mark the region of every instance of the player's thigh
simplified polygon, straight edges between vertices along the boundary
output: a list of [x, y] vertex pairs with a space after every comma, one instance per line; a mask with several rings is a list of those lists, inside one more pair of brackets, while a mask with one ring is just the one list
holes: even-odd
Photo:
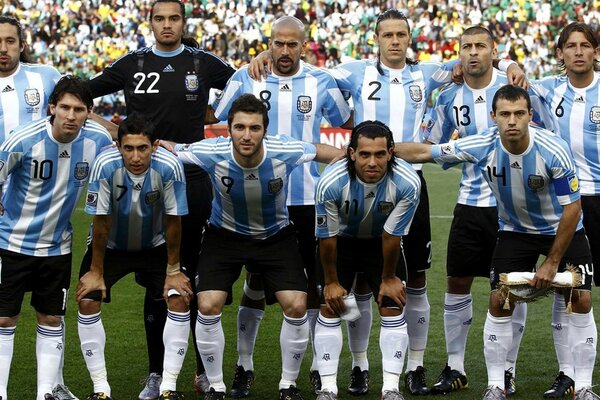
[[25, 292], [31, 290], [31, 285], [35, 279], [37, 267], [29, 257], [2, 249], [0, 249], [0, 317], [12, 317], [17, 316], [20, 312]]
[[593, 265], [598, 267], [594, 271], [594, 282], [596, 286], [600, 286], [600, 204], [600, 196], [582, 196], [581, 201], [583, 213], [583, 222], [586, 234], [588, 238], [593, 260]]
[[144, 250], [137, 252], [126, 252], [124, 256], [136, 273], [136, 282], [147, 289], [149, 295], [155, 299], [159, 299], [163, 297], [162, 295], [166, 276], [167, 254], [167, 245], [164, 243], [153, 248]]
[[500, 231], [498, 237], [492, 259], [492, 265], [490, 271], [490, 283], [492, 291], [497, 288], [499, 281], [499, 277], [501, 273], [519, 272], [533, 272], [542, 249], [540, 246], [541, 243], [539, 235], [512, 232]]
[[594, 274], [592, 256], [589, 243], [584, 230], [578, 230], [574, 235], [559, 265], [558, 272], [563, 272], [569, 269], [575, 268], [582, 272], [583, 281], [582, 285], [578, 286], [576, 289], [591, 290]]
[[72, 254], [47, 257], [32, 257], [34, 262], [38, 263], [38, 271], [32, 283], [32, 291], [31, 304], [38, 313], [49, 315], [64, 316], [66, 312], [72, 265]]
[[421, 171], [417, 171], [421, 181], [421, 191], [419, 204], [415, 212], [409, 233], [402, 238], [404, 253], [408, 271], [414, 271], [419, 272], [427, 270], [431, 267], [431, 249], [432, 251], [429, 205], [427, 186]]
[[300, 254], [309, 279], [314, 279], [316, 250], [317, 243], [315, 235], [315, 208], [312, 204], [307, 206], [289, 206], [288, 208], [290, 220], [293, 224], [297, 236]]

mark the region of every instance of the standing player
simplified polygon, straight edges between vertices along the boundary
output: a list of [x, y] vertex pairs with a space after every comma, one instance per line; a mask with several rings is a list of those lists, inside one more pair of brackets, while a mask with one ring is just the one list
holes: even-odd
[[[159, 147], [154, 135], [154, 128], [147, 118], [134, 112], [119, 126], [117, 148], [109, 148], [99, 155], [92, 169], [85, 210], [94, 216], [90, 234], [91, 241], [81, 264], [80, 279], [77, 290], [77, 299], [79, 303], [78, 326], [82, 352], [94, 386], [93, 392], [87, 400], [111, 399], [111, 389], [108, 383], [104, 352], [106, 338], [101, 317], [101, 301], [110, 302], [110, 289], [118, 281], [129, 273], [136, 272], [154, 297], [164, 296], [167, 300], [169, 311], [164, 333], [166, 352], [165, 356], [162, 386], [167, 386], [169, 373], [173, 364], [178, 365], [183, 362], [189, 334], [189, 296], [193, 293], [187, 277], [179, 271], [179, 252], [181, 233], [181, 215], [187, 213], [183, 167], [175, 155]], [[182, 397], [172, 386], [161, 395], [160, 399], [176, 400]]]
[[[596, 354], [597, 331], [592, 311], [591, 286], [593, 275], [592, 257], [582, 225], [579, 186], [574, 162], [566, 142], [549, 131], [529, 125], [533, 114], [529, 94], [523, 89], [508, 84], [497, 91], [492, 102], [492, 117], [497, 126], [484, 132], [446, 144], [431, 146], [414, 144], [398, 146], [400, 156], [412, 162], [423, 162], [435, 160], [446, 167], [461, 162], [470, 162], [477, 166], [490, 186], [498, 204], [499, 222], [499, 233], [492, 260], [490, 304], [484, 328], [484, 352], [488, 374], [488, 386], [484, 394], [484, 400], [505, 399], [504, 372], [507, 353], [512, 344], [512, 303], [509, 310], [504, 309], [504, 300], [496, 288], [500, 273], [519, 271], [527, 272], [536, 270], [530, 285], [540, 289], [549, 287], [557, 271], [564, 271], [567, 263], [575, 265], [584, 275], [584, 283], [567, 294], [572, 300], [572, 311], [569, 315], [569, 349], [573, 356], [576, 400], [599, 399], [591, 390], [592, 376]], [[540, 254], [547, 256], [540, 266], [536, 268], [536, 263]]]
[[[186, 25], [184, 4], [179, 0], [156, 0], [152, 5], [149, 18], [156, 44], [127, 54], [116, 61], [101, 74], [89, 82], [95, 98], [124, 89], [128, 114], [134, 111], [147, 115], [156, 127], [157, 137], [183, 143], [190, 143], [204, 139], [204, 122], [208, 101], [208, 96], [210, 88], [223, 89], [234, 69], [211, 53], [181, 43]], [[209, 176], [197, 166], [185, 166], [187, 198], [190, 213], [182, 218], [182, 236], [181, 255], [182, 265], [192, 283], [200, 248], [202, 227], [209, 216], [212, 193]], [[144, 310], [149, 357], [149, 376], [139, 398], [143, 400], [152, 400], [158, 398], [163, 360], [162, 333], [167, 314], [166, 305], [162, 298], [154, 298], [146, 291]], [[200, 358], [197, 353], [197, 375], [195, 381], [196, 389], [200, 391], [202, 386], [206, 387], [206, 380]], [[191, 324], [195, 323], [195, 303], [192, 304]]]
[[316, 197], [317, 231], [321, 263], [324, 271], [323, 302], [317, 323], [315, 341], [319, 369], [322, 385], [317, 400], [337, 400], [336, 376], [342, 345], [341, 315], [345, 310], [343, 297], [349, 293], [356, 273], [363, 273], [374, 295], [378, 301], [381, 318], [380, 345], [382, 354], [383, 374], [382, 400], [398, 400], [403, 398], [398, 389], [408, 339], [403, 310], [406, 300], [404, 285], [400, 279], [401, 271], [406, 269], [402, 246], [402, 236], [407, 234], [419, 201], [420, 180], [413, 168], [402, 160], [396, 160], [392, 154], [394, 145], [391, 131], [384, 124], [374, 121], [364, 121], [353, 129], [345, 159], [326, 168], [318, 183]]
[[[305, 27], [296, 17], [284, 16], [274, 22], [269, 46], [273, 60], [273, 73], [264, 81], [258, 82], [249, 77], [247, 67], [239, 70], [232, 76], [215, 109], [215, 118], [225, 120], [234, 100], [244, 93], [252, 93], [264, 102], [267, 108], [270, 122], [267, 135], [286, 134], [297, 140], [315, 143], [320, 142], [320, 125], [324, 117], [333, 126], [352, 125], [350, 110], [334, 80], [326, 70], [314, 68], [300, 60], [306, 46]], [[316, 245], [314, 221], [314, 186], [319, 174], [317, 162], [312, 162], [295, 169], [290, 176], [287, 203], [289, 215], [297, 234], [304, 268], [308, 277], [309, 288], [308, 297], [308, 314], [310, 329], [313, 333], [319, 307], [319, 297], [315, 279], [315, 263]], [[238, 360], [231, 393], [233, 397], [247, 397], [254, 379], [253, 352], [257, 333], [264, 311], [264, 292], [260, 283], [260, 276], [250, 274], [238, 313]], [[316, 371], [316, 361], [314, 357], [311, 371]]]
[[198, 164], [209, 172], [215, 191], [209, 223], [203, 242], [197, 278], [198, 302], [199, 311], [196, 336], [211, 388], [205, 400], [224, 400], [226, 388], [222, 373], [224, 337], [221, 321], [221, 312], [233, 284], [245, 265], [250, 272], [260, 273], [264, 280], [267, 303], [280, 302], [284, 315], [280, 337], [282, 364], [282, 375], [279, 384], [279, 399], [284, 400], [302, 400], [296, 381], [307, 344], [309, 331], [306, 312], [306, 277], [301, 267], [295, 232], [289, 221], [286, 201], [289, 176], [294, 168], [305, 162], [313, 161], [328, 162], [342, 152], [330, 146], [296, 141], [287, 136], [265, 136], [268, 119], [266, 105], [251, 94], [244, 94], [233, 103], [228, 114], [228, 138], [208, 139], [198, 143], [176, 147], [179, 157], [185, 162]]
[[[554, 130], [569, 144], [577, 166], [581, 189], [581, 202], [583, 213], [583, 222], [590, 245], [595, 266], [600, 265], [600, 228], [597, 223], [600, 219], [600, 159], [599, 155], [600, 143], [600, 66], [600, 51], [598, 39], [590, 26], [575, 21], [563, 29], [558, 39], [556, 53], [564, 74], [533, 82], [532, 87], [543, 98], [554, 123]], [[572, 393], [574, 384], [573, 377], [574, 370], [573, 357], [568, 344], [570, 318], [565, 312], [566, 308], [565, 299], [558, 293], [554, 297], [552, 326], [554, 341], [559, 367], [559, 373], [549, 390], [544, 393], [545, 398], [559, 398]], [[594, 279], [596, 285], [600, 285], [600, 274], [595, 270]]]
[[[431, 388], [432, 394], [444, 394], [464, 388], [468, 385], [464, 367], [464, 359], [467, 338], [473, 316], [471, 286], [476, 276], [489, 278], [491, 259], [498, 231], [498, 216], [495, 199], [488, 185], [477, 167], [472, 164], [464, 163], [458, 198], [448, 239], [447, 268], [447, 288], [444, 307], [444, 324], [448, 361], [437, 382]], [[508, 83], [506, 75], [493, 68], [492, 61], [496, 56], [494, 41], [488, 30], [482, 27], [475, 26], [467, 29], [462, 34], [459, 52], [464, 80], [464, 84], [452, 84], [442, 90], [438, 98], [427, 127], [426, 140], [434, 144], [447, 143], [455, 133], [460, 138], [476, 134], [494, 125], [491, 115], [491, 100], [498, 89]], [[513, 394], [516, 389], [514, 382], [516, 359], [526, 320], [527, 308], [525, 303], [516, 304], [512, 319], [513, 329], [513, 346], [508, 355], [505, 375], [507, 394]]]
[[76, 78], [67, 76], [58, 81], [49, 99], [49, 109], [51, 116], [22, 126], [12, 133], [0, 148], [0, 184], [10, 178], [2, 197], [0, 224], [0, 255], [2, 262], [0, 281], [0, 385], [0, 397], [6, 400], [9, 371], [12, 358], [15, 329], [25, 291], [32, 291], [31, 303], [37, 313], [37, 329], [36, 352], [38, 366], [37, 389], [37, 400], [58, 399], [51, 394], [63, 355], [63, 326], [60, 319], [65, 314], [71, 271], [71, 250], [72, 228], [69, 220], [87, 181], [90, 167], [101, 148], [112, 143], [109, 133], [98, 124], [87, 120], [93, 104], [92, 96], [86, 86]]

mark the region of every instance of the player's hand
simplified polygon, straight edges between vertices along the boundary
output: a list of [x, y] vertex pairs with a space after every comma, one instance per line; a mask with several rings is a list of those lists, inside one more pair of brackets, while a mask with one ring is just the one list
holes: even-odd
[[464, 83], [464, 78], [462, 69], [462, 65], [459, 63], [455, 65], [454, 66], [452, 72], [452, 78], [451, 76], [452, 81], [456, 84], [460, 84]]
[[508, 67], [506, 74], [507, 74], [508, 83], [512, 85], [518, 86], [526, 90], [530, 89], [529, 88], [529, 83], [524, 72], [515, 62]]
[[251, 60], [248, 66], [248, 73], [250, 77], [254, 80], [259, 82], [263, 79], [267, 79], [267, 75], [272, 69], [272, 59], [270, 50], [266, 50], [258, 54], [255, 58]]
[[180, 272], [172, 275], [166, 275], [164, 287], [163, 292], [163, 296], [168, 302], [168, 292], [172, 289], [176, 291], [180, 294], [186, 305], [189, 305], [193, 294], [189, 278], [188, 278], [184, 273]]
[[377, 302], [381, 307], [383, 298], [385, 296], [389, 298], [393, 301], [399, 306], [403, 307], [406, 303], [406, 295], [405, 286], [403, 282], [397, 276], [392, 278], [382, 279], [380, 286]]
[[172, 141], [164, 140], [159, 140], [159, 145], [169, 151], [175, 155], [177, 155], [175, 151], [175, 147], [176, 143]]
[[323, 290], [323, 295], [328, 311], [335, 314], [339, 315], [343, 313], [346, 309], [343, 298], [348, 292], [337, 282], [333, 282], [335, 283], [326, 284]]
[[558, 268], [558, 263], [548, 260], [547, 258], [537, 270], [534, 277], [530, 283], [531, 286], [540, 289], [545, 289], [550, 287], [556, 275]]
[[76, 291], [76, 301], [79, 302], [83, 299], [84, 296], [93, 291], [101, 291], [101, 297], [103, 300], [106, 296], [106, 288], [104, 280], [103, 275], [91, 270], [90, 270], [81, 277], [78, 283]]

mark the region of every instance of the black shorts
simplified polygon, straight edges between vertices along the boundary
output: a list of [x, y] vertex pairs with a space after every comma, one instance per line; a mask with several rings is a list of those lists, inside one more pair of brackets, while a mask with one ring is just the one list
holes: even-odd
[[[339, 283], [350, 293], [357, 273], [362, 273], [364, 278], [367, 282], [375, 298], [378, 297], [383, 267], [382, 241], [381, 238], [366, 239], [350, 238], [337, 236], [337, 273]], [[406, 279], [406, 262], [401, 252], [396, 269], [396, 276], [404, 280]], [[395, 307], [397, 306], [391, 299], [384, 297], [382, 307]], [[320, 283], [323, 287], [322, 274], [319, 274], [321, 280]], [[321, 293], [321, 304], [325, 303]], [[322, 269], [320, 261], [318, 261], [318, 267]]]
[[[500, 273], [517, 272], [534, 272], [539, 255], [547, 255], [553, 243], [555, 236], [551, 235], [540, 235], [500, 231], [498, 235], [498, 239], [492, 260], [492, 267], [490, 273], [490, 282], [492, 290], [497, 287]], [[558, 272], [564, 272], [568, 263], [580, 268], [583, 274], [584, 282], [578, 289], [590, 290], [593, 277], [593, 265], [588, 240], [582, 228], [574, 234], [573, 238], [558, 267]]]
[[496, 207], [477, 207], [460, 204], [456, 204], [454, 209], [453, 218], [448, 239], [447, 254], [447, 277], [468, 277], [477, 276], [489, 278], [491, 262], [498, 234], [498, 215]]
[[417, 171], [421, 182], [421, 186], [420, 201], [415, 213], [408, 235], [403, 237], [403, 245], [408, 271], [424, 271], [431, 268], [432, 249], [429, 204], [427, 186], [422, 171]]
[[[600, 266], [600, 200], [600, 196], [581, 196], [581, 202], [583, 213], [583, 223], [589, 242], [592, 255], [593, 263], [596, 266]], [[595, 286], [600, 286], [600, 267], [594, 270], [594, 282]]]
[[276, 303], [275, 292], [285, 290], [291, 290], [307, 292], [307, 283], [306, 276], [302, 267], [295, 231], [292, 226], [286, 227], [273, 236], [263, 240], [254, 239], [209, 225], [205, 232], [197, 271], [196, 282], [198, 292], [213, 290], [224, 291], [230, 293], [233, 284], [238, 278], [244, 265], [250, 273], [260, 273], [263, 279], [267, 304]]
[[[140, 251], [125, 251], [106, 248], [105, 252], [104, 263], [104, 272], [103, 276], [106, 287], [106, 296], [103, 301], [107, 303], [111, 302], [111, 287], [121, 279], [130, 273], [135, 273], [137, 283], [146, 288], [149, 295], [154, 299], [162, 299], [163, 295], [163, 289], [166, 275], [167, 257], [166, 243], [154, 248]], [[92, 246], [90, 243], [82, 260], [80, 268], [79, 277], [81, 278], [90, 268], [92, 257]], [[101, 291], [94, 291], [87, 294], [84, 298], [99, 301], [101, 300]]]
[[65, 315], [70, 284], [72, 254], [58, 256], [40, 257], [31, 256], [0, 249], [0, 317], [13, 317], [19, 315], [25, 292], [32, 292], [30, 305], [40, 314], [61, 316]]
[[289, 218], [292, 223], [297, 235], [299, 249], [304, 268], [310, 282], [315, 280], [315, 267], [317, 241], [315, 235], [315, 209], [314, 205], [307, 205], [305, 206], [288, 206]]

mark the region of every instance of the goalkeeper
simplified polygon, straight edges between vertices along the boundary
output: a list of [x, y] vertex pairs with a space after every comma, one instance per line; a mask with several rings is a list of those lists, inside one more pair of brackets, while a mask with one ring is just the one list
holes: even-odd
[[[574, 359], [576, 400], [599, 399], [591, 390], [596, 351], [597, 331], [591, 307], [591, 285], [593, 270], [590, 248], [583, 229], [579, 187], [573, 158], [566, 142], [549, 131], [530, 125], [533, 112], [529, 95], [524, 89], [509, 85], [499, 89], [493, 99], [491, 116], [497, 126], [454, 142], [434, 146], [404, 143], [396, 145], [396, 154], [410, 162], [417, 163], [436, 161], [446, 168], [461, 162], [471, 162], [482, 172], [498, 202], [499, 222], [498, 239], [492, 260], [490, 306], [484, 328], [484, 351], [488, 375], [488, 385], [482, 399], [505, 399], [504, 376], [505, 357], [512, 341], [512, 303], [507, 311], [503, 308], [504, 300], [497, 289], [499, 273], [536, 271], [530, 285], [542, 289], [550, 286], [557, 272], [565, 271], [567, 262], [582, 271], [583, 283], [564, 296], [572, 299], [572, 312], [570, 316], [569, 346]], [[536, 262], [540, 253], [547, 257], [536, 270]]]

